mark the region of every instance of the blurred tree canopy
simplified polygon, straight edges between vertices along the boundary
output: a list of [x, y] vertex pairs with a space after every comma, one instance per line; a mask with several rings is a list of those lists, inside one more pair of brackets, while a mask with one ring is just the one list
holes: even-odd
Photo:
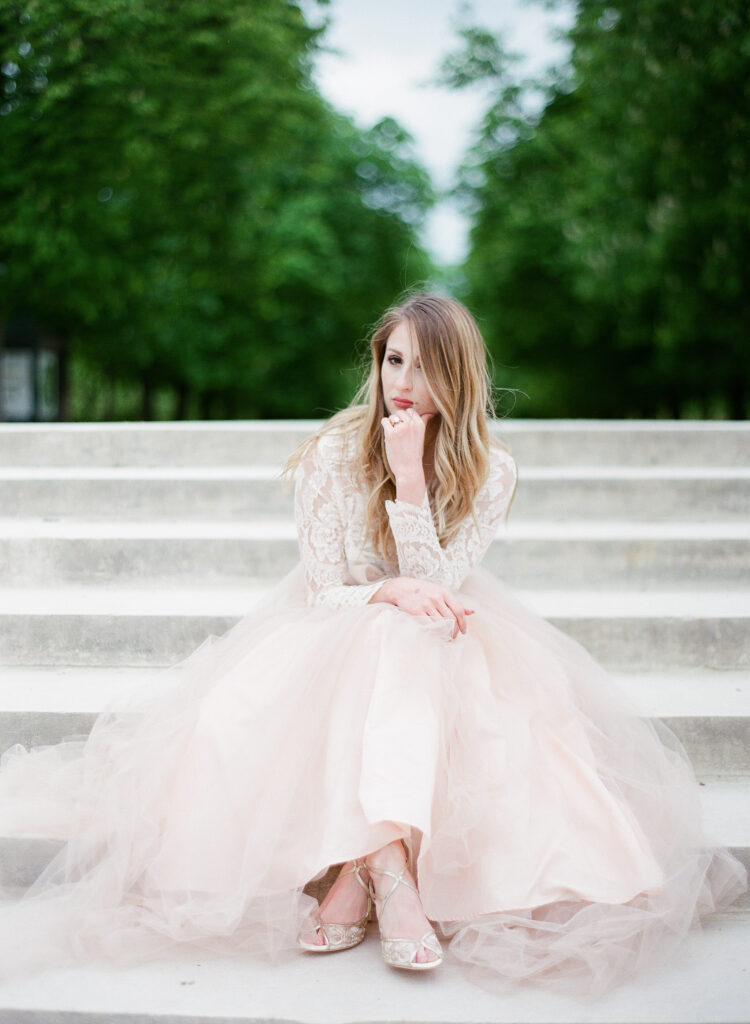
[[698, 415], [747, 416], [750, 391], [750, 8], [746, 0], [577, 0], [570, 66], [542, 82], [517, 81], [512, 60], [496, 37], [478, 28], [462, 30], [462, 49], [444, 62], [443, 79], [458, 87], [482, 81], [491, 91], [491, 102], [463, 171], [462, 189], [475, 215], [466, 269], [466, 297], [479, 315], [505, 384], [527, 392], [515, 411], [529, 415], [621, 416]]
[[322, 30], [312, 27], [292, 0], [210, 0], [0, 0], [0, 320], [28, 312], [70, 343], [76, 360], [104, 380], [129, 381], [141, 394], [140, 413], [151, 416], [154, 391], [166, 389], [174, 396], [170, 416], [314, 416], [348, 401], [352, 381], [340, 369], [353, 363], [353, 345], [398, 291], [428, 276], [432, 267], [417, 241], [418, 227], [433, 197], [428, 178], [412, 157], [409, 136], [390, 118], [364, 132], [329, 106], [315, 88], [311, 69]]

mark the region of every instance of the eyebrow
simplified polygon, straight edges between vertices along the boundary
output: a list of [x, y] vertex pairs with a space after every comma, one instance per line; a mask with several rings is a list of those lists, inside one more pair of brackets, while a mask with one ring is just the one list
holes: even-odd
[[402, 352], [400, 350], [393, 346], [389, 343], [387, 346], [386, 351], [389, 351], [398, 355], [402, 355]]

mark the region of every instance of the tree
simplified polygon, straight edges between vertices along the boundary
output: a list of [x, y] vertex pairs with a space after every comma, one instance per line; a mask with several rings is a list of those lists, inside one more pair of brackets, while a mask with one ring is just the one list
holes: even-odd
[[[691, 411], [747, 416], [750, 378], [743, 354], [750, 325], [750, 176], [750, 10], [735, 0], [641, 0], [637, 5], [581, 0], [571, 34], [571, 63], [545, 83], [516, 83], [500, 43], [478, 29], [464, 32], [464, 49], [447, 63], [444, 73], [458, 87], [481, 76], [492, 82], [493, 98], [465, 175], [464, 188], [476, 210], [467, 274], [469, 298], [485, 316], [499, 361], [519, 366], [510, 379], [530, 394], [529, 412], [557, 415], [681, 415]], [[540, 113], [533, 114], [525, 97], [532, 88], [545, 94]]]
[[321, 29], [309, 27], [297, 3], [182, 0], [0, 0], [2, 82], [0, 196], [3, 210], [0, 312], [30, 311], [70, 338], [77, 359], [112, 380], [139, 382], [144, 415], [150, 415], [154, 390], [167, 387], [175, 393], [177, 415], [310, 415], [316, 407], [340, 404], [349, 396], [339, 368], [351, 361], [352, 343], [395, 292], [429, 273], [428, 259], [415, 242], [417, 226], [432, 198], [426, 174], [412, 161], [409, 139], [390, 121], [364, 134], [329, 107], [315, 89], [310, 72]]

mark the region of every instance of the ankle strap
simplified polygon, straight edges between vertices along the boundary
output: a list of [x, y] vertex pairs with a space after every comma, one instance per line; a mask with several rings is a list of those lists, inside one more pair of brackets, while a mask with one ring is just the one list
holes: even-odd
[[408, 869], [408, 865], [404, 864], [401, 868], [398, 873], [386, 870], [381, 870], [369, 865], [367, 867], [370, 874], [377, 874], [390, 877], [395, 880], [392, 886], [386, 895], [381, 898], [377, 897], [374, 891], [374, 886], [372, 889], [372, 899], [380, 903], [379, 913], [383, 912], [388, 900], [398, 887], [399, 885], [403, 885], [419, 895], [418, 890], [415, 886], [404, 878], [404, 874]]
[[363, 879], [361, 875], [361, 870], [368, 870], [364, 862], [356, 859], [352, 862], [352, 866], [341, 874], [354, 874], [359, 884], [369, 896], [371, 895], [369, 885]]

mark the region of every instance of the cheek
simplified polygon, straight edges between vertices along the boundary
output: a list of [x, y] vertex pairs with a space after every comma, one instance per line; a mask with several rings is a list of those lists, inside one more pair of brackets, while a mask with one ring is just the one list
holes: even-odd
[[391, 384], [389, 370], [392, 369], [386, 365], [388, 364], [383, 364], [380, 375], [381, 394], [382, 394], [384, 401], [387, 401], [387, 397], [391, 389]]
[[418, 404], [427, 411], [437, 412], [434, 401], [425, 382], [420, 382], [420, 399]]

